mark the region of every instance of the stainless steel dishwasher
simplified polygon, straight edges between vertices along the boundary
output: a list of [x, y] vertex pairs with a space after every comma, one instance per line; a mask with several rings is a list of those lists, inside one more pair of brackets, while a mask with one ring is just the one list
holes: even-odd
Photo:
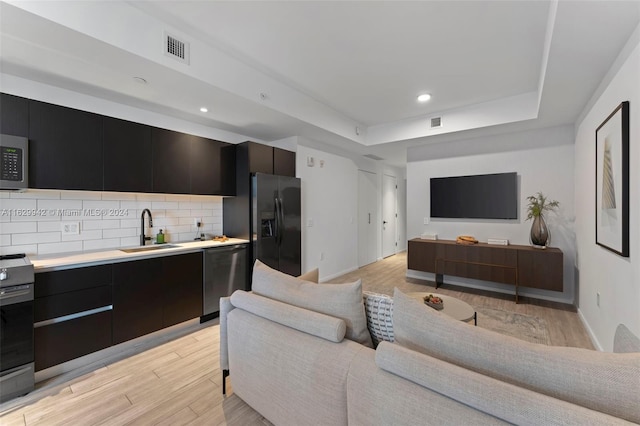
[[235, 245], [204, 249], [204, 260], [203, 264], [204, 272], [203, 299], [203, 315], [201, 322], [217, 317], [219, 314], [219, 301], [220, 297], [230, 296], [236, 289], [246, 290], [248, 284], [247, 275], [248, 271], [247, 256], [247, 244], [239, 244]]

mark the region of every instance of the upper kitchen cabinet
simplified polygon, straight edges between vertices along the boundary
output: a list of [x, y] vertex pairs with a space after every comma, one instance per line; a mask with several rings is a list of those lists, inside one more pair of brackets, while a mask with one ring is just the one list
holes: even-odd
[[277, 175], [295, 177], [296, 175], [296, 153], [294, 152], [278, 148], [273, 148], [273, 174]]
[[104, 143], [104, 191], [139, 192], [152, 192], [153, 186], [151, 127], [141, 124], [109, 117], [104, 117], [103, 129]]
[[153, 175], [153, 192], [159, 193], [180, 194], [190, 194], [191, 169], [191, 143], [195, 136], [159, 128], [152, 128], [152, 153]]
[[5, 134], [23, 137], [28, 137], [29, 115], [29, 108], [28, 99], [2, 93], [0, 96], [0, 133]]
[[295, 177], [295, 152], [293, 152], [253, 142], [243, 142], [237, 146], [237, 158], [238, 176], [253, 173], [259, 173], [272, 174]]
[[29, 187], [45, 189], [103, 190], [103, 161], [102, 116], [87, 112], [36, 101], [29, 100], [29, 129], [28, 136], [30, 140]]
[[228, 156], [229, 148], [234, 146], [224, 142], [193, 136], [191, 144], [191, 193], [203, 195], [234, 195], [235, 191], [235, 181], [233, 177], [235, 173], [235, 157], [231, 158], [230, 162]]

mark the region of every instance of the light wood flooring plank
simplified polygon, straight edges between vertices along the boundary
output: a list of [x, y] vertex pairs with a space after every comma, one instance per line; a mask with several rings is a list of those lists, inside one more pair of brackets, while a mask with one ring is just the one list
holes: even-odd
[[[227, 379], [227, 396], [221, 396], [222, 377], [219, 367], [219, 324], [216, 320], [192, 326], [189, 333], [170, 341], [163, 340], [154, 347], [147, 346], [127, 358], [106, 364], [98, 362], [92, 364], [94, 371], [66, 374], [38, 384], [36, 390], [26, 396], [10, 402], [7, 409], [0, 405], [0, 426], [52, 425], [61, 424], [79, 426], [99, 424], [114, 425], [187, 424], [193, 426], [202, 425], [263, 426], [271, 424], [233, 393], [232, 376]], [[573, 307], [526, 298], [516, 305], [512, 296], [446, 285], [436, 291], [459, 298], [475, 306], [486, 306], [540, 317], [548, 323], [552, 345], [594, 348]], [[404, 291], [435, 291], [433, 282], [406, 278], [406, 253], [401, 253], [337, 278], [332, 282], [351, 282], [361, 277], [364, 289], [389, 294], [397, 287]]]

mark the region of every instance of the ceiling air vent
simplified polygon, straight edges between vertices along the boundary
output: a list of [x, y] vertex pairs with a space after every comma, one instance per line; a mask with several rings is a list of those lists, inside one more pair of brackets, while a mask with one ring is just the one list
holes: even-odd
[[430, 127], [433, 128], [437, 128], [442, 127], [442, 117], [435, 117], [430, 119]]
[[187, 43], [170, 34], [165, 33], [165, 55], [175, 59], [186, 64], [189, 64], [189, 43]]

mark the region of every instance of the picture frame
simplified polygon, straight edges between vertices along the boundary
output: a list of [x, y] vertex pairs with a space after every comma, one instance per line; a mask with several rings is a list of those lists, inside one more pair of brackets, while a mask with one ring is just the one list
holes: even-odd
[[629, 257], [629, 101], [624, 101], [615, 108], [596, 130], [596, 211], [595, 218], [596, 244], [623, 257]]

